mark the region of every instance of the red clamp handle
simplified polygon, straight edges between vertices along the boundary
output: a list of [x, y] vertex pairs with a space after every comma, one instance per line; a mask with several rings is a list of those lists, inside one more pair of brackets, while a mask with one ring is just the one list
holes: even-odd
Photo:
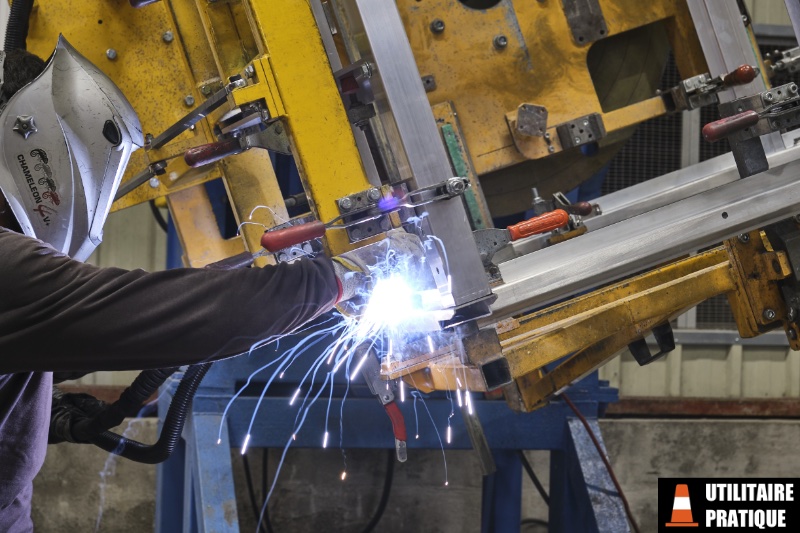
[[755, 125], [759, 122], [760, 118], [757, 112], [753, 110], [749, 110], [744, 112], [709, 123], [704, 126], [702, 130], [702, 134], [705, 140], [709, 142], [714, 142], [739, 131]]
[[728, 87], [747, 84], [754, 80], [758, 75], [758, 71], [750, 65], [744, 64], [733, 71], [727, 74], [723, 78], [723, 84]]
[[324, 224], [319, 221], [316, 221], [266, 232], [261, 236], [261, 244], [263, 248], [270, 252], [274, 252], [307, 241], [324, 236], [326, 229]]
[[558, 209], [507, 227], [512, 241], [538, 234], [547, 232], [565, 226], [569, 221], [569, 215], [564, 209]]
[[407, 434], [403, 415], [398, 406], [394, 401], [384, 405], [384, 406], [392, 424], [395, 439], [402, 441], [407, 441]]
[[187, 165], [194, 168], [212, 163], [220, 160], [226, 157], [241, 153], [246, 149], [242, 147], [239, 138], [233, 138], [227, 140], [198, 146], [188, 149], [184, 155], [184, 160]]

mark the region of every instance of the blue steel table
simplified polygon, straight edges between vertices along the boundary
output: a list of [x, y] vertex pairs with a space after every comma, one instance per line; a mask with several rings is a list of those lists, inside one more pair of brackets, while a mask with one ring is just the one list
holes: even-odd
[[[498, 467], [496, 473], [484, 479], [482, 530], [497, 532], [520, 531], [522, 468], [516, 450], [550, 450], [550, 532], [629, 531], [622, 503], [585, 428], [564, 401], [556, 400], [545, 408], [526, 414], [513, 413], [504, 401], [474, 400], [474, 404]], [[168, 461], [159, 466], [157, 480], [156, 532], [166, 533], [183, 532], [239, 532], [230, 449], [242, 446], [261, 387], [252, 387], [253, 395], [242, 394], [233, 404], [223, 422], [222, 413], [231, 397], [253, 371], [278, 355], [274, 347], [266, 347], [247, 355], [215, 363], [198, 390], [178, 449]], [[299, 401], [291, 408], [288, 403], [306, 369], [318, 352], [299, 358], [264, 398], [247, 446], [259, 448], [283, 448], [293, 432]], [[394, 448], [394, 439], [389, 419], [360, 376], [352, 382], [344, 406], [342, 444], [344, 448]], [[600, 432], [597, 420], [607, 403], [617, 400], [617, 392], [592, 374], [568, 390], [571, 399], [584, 415], [599, 438]], [[297, 433], [295, 447], [320, 448], [329, 394], [326, 390], [310, 411], [303, 430]], [[329, 425], [332, 445], [338, 445], [339, 412], [345, 383], [344, 372], [340, 371], [331, 408]], [[425, 401], [441, 432], [452, 409], [452, 400], [434, 394]], [[472, 446], [460, 415], [451, 418], [452, 440], [447, 449], [468, 449]], [[408, 449], [440, 449], [440, 443], [434, 431], [423, 431], [418, 439], [408, 440]], [[413, 403], [409, 397], [399, 405], [410, 428], [414, 420]], [[163, 421], [173, 391], [168, 388], [159, 399], [159, 415]], [[223, 427], [220, 444], [216, 444], [220, 423]], [[290, 345], [282, 340], [281, 350]], [[269, 372], [258, 379], [265, 382]]]

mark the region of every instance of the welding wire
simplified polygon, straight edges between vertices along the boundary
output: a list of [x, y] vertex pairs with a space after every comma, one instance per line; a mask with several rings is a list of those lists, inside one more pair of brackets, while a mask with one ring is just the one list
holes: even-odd
[[355, 369], [351, 375], [350, 380], [354, 380], [358, 374], [360, 370], [365, 363], [369, 355], [369, 351], [367, 351], [361, 359], [357, 365]]
[[250, 438], [250, 434], [248, 433], [245, 438], [241, 449], [241, 453], [243, 456], [246, 452], [247, 448]]
[[457, 403], [459, 408], [461, 408], [463, 405], [461, 392], [459, 388], [456, 389]]
[[301, 390], [299, 387], [295, 392], [291, 399], [289, 403], [290, 406], [293, 405], [301, 391]]

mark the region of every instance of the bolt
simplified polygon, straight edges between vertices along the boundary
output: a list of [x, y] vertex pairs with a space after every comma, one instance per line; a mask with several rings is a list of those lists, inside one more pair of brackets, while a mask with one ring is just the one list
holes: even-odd
[[769, 308], [767, 308], [762, 312], [762, 316], [765, 320], [770, 321], [774, 320], [776, 317], [776, 313], [773, 309]]
[[160, 180], [156, 177], [151, 177], [148, 183], [150, 187], [154, 189], [155, 189], [159, 188], [160, 184]]
[[385, 402], [389, 402], [391, 399], [392, 398], [388, 395], [384, 395], [383, 398], [383, 399]]
[[340, 209], [346, 211], [351, 209], [353, 204], [352, 199], [348, 197], [345, 197], [340, 199], [338, 203]]
[[574, 140], [575, 144], [580, 144], [581, 142], [581, 141], [580, 137], [575, 137]]
[[170, 43], [174, 40], [174, 36], [172, 32], [168, 30], [169, 31], [165, 31], [162, 35], [162, 40], [166, 43]]
[[738, 239], [741, 243], [745, 244], [749, 242], [750, 238], [749, 234], [744, 233], [738, 235]]
[[279, 262], [284, 262], [288, 260], [288, 256], [286, 253], [282, 252], [278, 255], [278, 258], [277, 258]]
[[369, 200], [373, 201], [377, 201], [381, 196], [380, 191], [377, 189], [373, 188], [368, 191], [367, 195]]
[[369, 78], [372, 76], [372, 67], [370, 63], [366, 62], [361, 65], [361, 67], [362, 73], [364, 77]]
[[210, 96], [212, 93], [212, 88], [208, 85], [202, 85], [200, 89], [202, 94], [205, 96]]
[[555, 147], [551, 145], [552, 146], [548, 146], [548, 152], [550, 153], [554, 153], [555, 151]]
[[313, 249], [310, 243], [305, 243], [302, 245], [302, 249], [304, 253], [309, 254], [313, 253]]
[[110, 48], [106, 50], [106, 55], [109, 60], [115, 60], [117, 57], [117, 52], [114, 48]]
[[798, 90], [798, 88], [796, 84], [791, 84], [789, 87], [789, 91], [792, 93], [796, 93]]
[[145, 145], [150, 145], [154, 139], [154, 136], [150, 133], [146, 133], [145, 136]]
[[774, 95], [770, 92], [768, 92], [764, 95], [764, 99], [768, 101], [772, 101], [774, 99]]
[[249, 65], [245, 67], [244, 72], [246, 77], [250, 78], [254, 77], [254, 67], [253, 65]]
[[549, 132], [545, 132], [544, 135], [544, 139], [548, 140], [548, 142], [551, 138], [550, 134]]
[[508, 44], [508, 40], [506, 36], [504, 35], [499, 35], [494, 38], [493, 43], [495, 48], [499, 50], [506, 48]]
[[439, 19], [435, 19], [431, 22], [430, 26], [430, 30], [434, 33], [441, 33], [443, 32], [445, 28], [445, 24], [443, 20]]
[[582, 124], [584, 125], [582, 126], [588, 126], [589, 124], [588, 120], [584, 120]]
[[354, 229], [350, 230], [350, 235], [353, 240], [358, 240], [361, 238], [362, 234], [361, 230], [357, 228], [352, 228]]
[[187, 107], [191, 107], [195, 104], [195, 100], [193, 96], [191, 95], [186, 95], [184, 99], [184, 102]]

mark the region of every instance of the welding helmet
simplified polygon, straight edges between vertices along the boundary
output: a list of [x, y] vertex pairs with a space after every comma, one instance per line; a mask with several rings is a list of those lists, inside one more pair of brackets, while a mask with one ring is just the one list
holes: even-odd
[[25, 234], [39, 239], [78, 260], [86, 260], [101, 241], [103, 226], [131, 153], [143, 144], [141, 128], [137, 115], [118, 87], [104, 74], [70, 45], [63, 36], [59, 36], [57, 45], [41, 74], [11, 97], [0, 113], [0, 188]]

